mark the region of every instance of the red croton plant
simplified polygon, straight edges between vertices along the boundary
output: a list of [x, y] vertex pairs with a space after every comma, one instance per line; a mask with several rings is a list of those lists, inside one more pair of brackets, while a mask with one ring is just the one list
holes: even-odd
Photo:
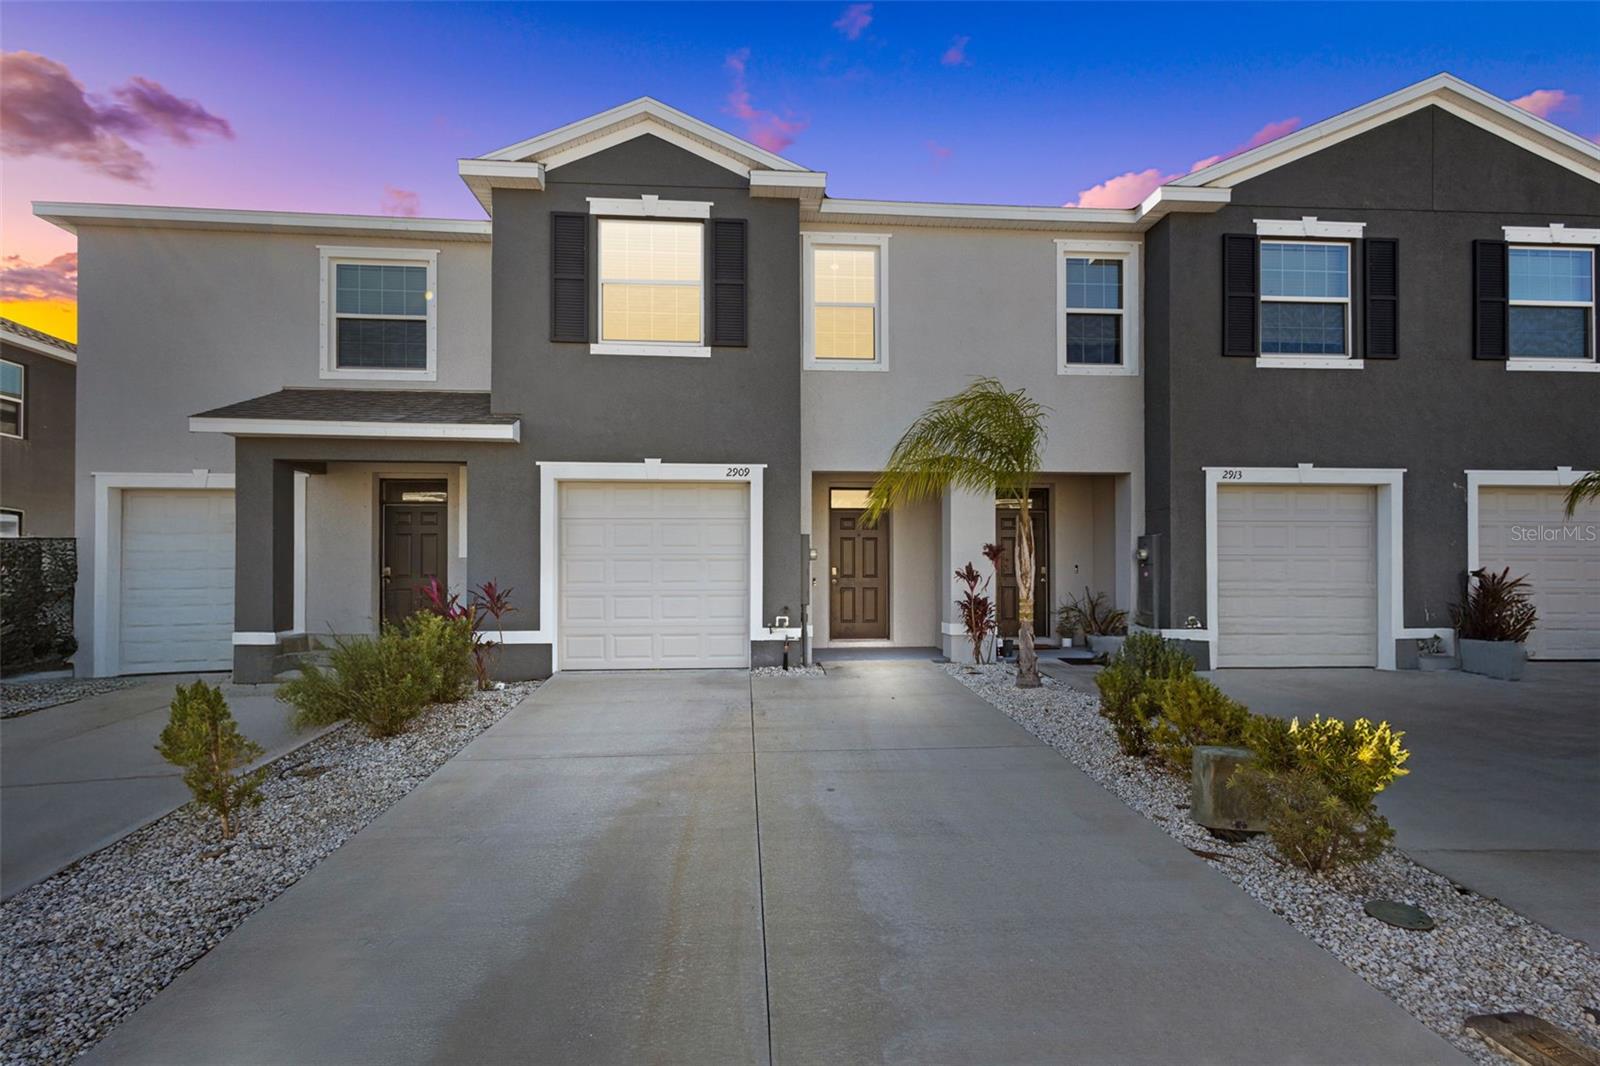
[[[496, 650], [504, 641], [503, 616], [516, 610], [510, 603], [511, 589], [501, 590], [494, 581], [487, 581], [472, 589], [464, 603], [459, 594], [450, 592], [433, 576], [424, 588], [425, 610], [451, 620], [467, 620], [474, 635], [474, 665], [479, 689], [488, 689], [491, 685], [491, 669]], [[501, 640], [491, 639], [480, 629], [486, 620], [491, 620]]]

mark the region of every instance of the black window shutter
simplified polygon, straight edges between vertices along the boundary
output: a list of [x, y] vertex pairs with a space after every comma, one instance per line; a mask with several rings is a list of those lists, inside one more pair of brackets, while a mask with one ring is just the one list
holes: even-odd
[[709, 345], [714, 346], [744, 347], [748, 345], [748, 282], [747, 221], [742, 219], [714, 219], [709, 222], [710, 234], [710, 313]]
[[1473, 328], [1474, 332], [1473, 355], [1475, 359], [1506, 360], [1508, 353], [1508, 295], [1509, 285], [1508, 246], [1505, 241], [1475, 240], [1473, 244]]
[[1398, 241], [1392, 238], [1366, 238], [1364, 242], [1364, 358], [1393, 359], [1398, 357]]
[[1258, 353], [1259, 280], [1258, 263], [1258, 237], [1247, 234], [1228, 234], [1223, 236], [1223, 355], [1228, 356], [1255, 357]]
[[588, 216], [580, 213], [552, 212], [551, 217], [551, 340], [557, 342], [587, 342], [589, 338], [588, 315]]

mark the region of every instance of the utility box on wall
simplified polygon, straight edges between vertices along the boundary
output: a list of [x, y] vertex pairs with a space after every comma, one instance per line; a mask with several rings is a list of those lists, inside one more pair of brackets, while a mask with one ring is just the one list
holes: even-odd
[[1144, 534], [1137, 538], [1135, 555], [1136, 573], [1136, 600], [1134, 616], [1134, 624], [1153, 629], [1159, 628], [1160, 604], [1159, 576], [1161, 565], [1161, 549], [1162, 535], [1158, 533]]

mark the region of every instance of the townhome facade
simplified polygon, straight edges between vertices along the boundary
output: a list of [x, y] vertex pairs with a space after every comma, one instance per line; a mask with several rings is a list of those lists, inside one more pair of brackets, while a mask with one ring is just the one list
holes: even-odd
[[73, 537], [73, 507], [76, 346], [66, 340], [0, 317], [0, 537]]
[[[580, 669], [746, 666], [798, 659], [802, 645], [968, 648], [953, 612], [952, 572], [1030, 521], [1043, 548], [1036, 602], [1051, 607], [1088, 589], [1219, 664], [1413, 666], [1417, 639], [1449, 634], [1445, 613], [1469, 567], [1501, 561], [1534, 569], [1552, 657], [1599, 654], [1600, 550], [1579, 540], [1513, 542], [1515, 524], [1581, 529], [1551, 511], [1560, 486], [1600, 462], [1594, 346], [1593, 252], [1600, 238], [1600, 150], [1445, 75], [1168, 185], [1126, 211], [830, 199], [826, 177], [648, 98], [457, 164], [486, 222], [45, 204], [35, 211], [79, 234], [82, 360], [76, 477], [81, 674], [231, 669], [239, 681], [271, 680], [287, 652], [324, 636], [367, 633], [414, 610], [432, 578], [459, 595], [488, 580], [513, 591], [498, 668], [509, 678]], [[865, 528], [862, 495], [915, 415], [983, 374], [1025, 389], [1051, 410], [1041, 484], [1028, 502], [954, 493]], [[1016, 632], [1015, 583], [1003, 572], [997, 589], [1003, 634]]]

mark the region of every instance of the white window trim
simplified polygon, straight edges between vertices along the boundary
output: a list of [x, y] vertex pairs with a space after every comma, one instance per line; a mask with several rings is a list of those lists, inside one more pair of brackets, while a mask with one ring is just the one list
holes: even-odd
[[1570, 229], [1560, 223], [1552, 223], [1542, 227], [1512, 226], [1502, 226], [1505, 241], [1514, 244], [1552, 244], [1600, 245], [1600, 228], [1582, 228]]
[[21, 387], [20, 394], [15, 398], [8, 396], [3, 397], [4, 402], [16, 404], [18, 412], [17, 422], [19, 430], [15, 433], [0, 432], [0, 437], [22, 440], [26, 439], [28, 414], [26, 407], [28, 368], [23, 364], [17, 363], [11, 360], [0, 359], [0, 364], [16, 367], [21, 375]]
[[[234, 490], [235, 474], [215, 473], [203, 468], [184, 473], [164, 472], [91, 472], [94, 519], [93, 534], [93, 625], [92, 672], [86, 676], [103, 677], [117, 676], [121, 673], [120, 650], [117, 632], [120, 615], [122, 493], [128, 489]], [[85, 657], [80, 656], [77, 661], [81, 677], [85, 666]], [[237, 632], [232, 643], [241, 644]]]
[[[436, 381], [437, 377], [437, 322], [438, 318], [437, 249], [395, 248], [319, 245], [320, 265], [320, 378], [326, 380]], [[426, 366], [421, 369], [361, 368], [342, 368], [337, 365], [337, 346], [334, 338], [338, 317], [334, 304], [334, 268], [339, 263], [390, 265], [424, 265], [427, 269], [426, 290], [433, 295], [427, 302], [426, 335]]]
[[1166, 635], [1208, 642], [1212, 668], [1217, 667], [1219, 586], [1218, 497], [1219, 488], [1264, 485], [1345, 485], [1370, 486], [1376, 489], [1378, 626], [1376, 669], [1396, 670], [1396, 640], [1438, 637], [1448, 642], [1452, 639], [1449, 627], [1432, 628], [1404, 626], [1403, 505], [1404, 468], [1319, 468], [1307, 462], [1293, 467], [1202, 467], [1205, 477], [1205, 535], [1206, 627], [1198, 630], [1161, 631]]
[[[1353, 303], [1355, 247], [1349, 240], [1297, 237], [1262, 238], [1261, 244], [1340, 244], [1347, 250], [1346, 286], [1347, 293], [1345, 297], [1269, 296], [1262, 291], [1258, 297], [1258, 303], [1322, 304], [1335, 304], [1344, 306], [1344, 342], [1345, 350], [1342, 354], [1310, 353], [1304, 355], [1293, 353], [1258, 353], [1257, 366], [1304, 366], [1329, 369], [1334, 363], [1348, 364], [1349, 369], [1362, 369], [1365, 362], [1355, 359], [1353, 349]], [[1265, 290], [1260, 280], [1260, 266], [1258, 261], [1258, 290]], [[1333, 224], [1326, 225], [1365, 225], [1361, 224]], [[1264, 348], [1264, 339], [1258, 342]]]
[[659, 196], [646, 194], [636, 198], [615, 198], [587, 197], [591, 215], [630, 218], [695, 219], [709, 219], [713, 202], [662, 200]]
[[0, 508], [0, 515], [15, 515], [17, 522], [17, 531], [14, 537], [19, 538], [25, 536], [25, 512], [23, 509], [11, 507]]
[[1363, 238], [1365, 223], [1321, 221], [1315, 216], [1304, 216], [1297, 220], [1255, 219], [1256, 233], [1261, 237], [1312, 239], [1333, 239], [1356, 240]]
[[[814, 232], [802, 233], [802, 296], [804, 369], [855, 372], [886, 372], [889, 368], [889, 359], [886, 302], [889, 234]], [[874, 336], [875, 358], [871, 361], [833, 358], [819, 358], [815, 355], [814, 290], [814, 256], [817, 248], [840, 247], [872, 247], [877, 249]]]
[[[1509, 296], [1510, 276], [1510, 252], [1517, 250], [1543, 250], [1544, 246], [1556, 244], [1575, 244], [1579, 242], [1564, 238], [1569, 234], [1562, 225], [1553, 224], [1546, 228], [1503, 227], [1509, 241], [1512, 231], [1525, 231], [1535, 234], [1535, 238], [1509, 243], [1507, 251], [1507, 309], [1519, 307], [1585, 308], [1588, 312], [1588, 329], [1589, 353], [1581, 359], [1561, 359], [1516, 356], [1510, 352], [1508, 333], [1506, 365], [1507, 371], [1564, 372], [1600, 372], [1600, 343], [1597, 339], [1597, 306], [1593, 298], [1587, 301], [1561, 301], [1517, 300]], [[1579, 248], [1570, 250], [1585, 250], [1590, 253], [1591, 280], [1600, 262], [1596, 248]], [[1577, 230], [1570, 233], [1591, 235], [1600, 244], [1600, 230]], [[1538, 235], [1548, 235], [1548, 241]]]
[[647, 458], [640, 462], [540, 462], [540, 518], [539, 539], [540, 561], [540, 628], [505, 632], [505, 644], [550, 644], [552, 651], [552, 670], [561, 669], [558, 636], [558, 546], [560, 483], [566, 481], [668, 481], [748, 483], [749, 487], [749, 536], [750, 640], [757, 641], [800, 639], [799, 627], [780, 629], [767, 625], [763, 615], [764, 523], [763, 491], [765, 463], [669, 463]]
[[1339, 356], [1273, 354], [1275, 355], [1258, 356], [1255, 364], [1259, 368], [1314, 369], [1360, 370], [1364, 368], [1364, 359]]
[[[1139, 373], [1142, 360], [1141, 302], [1142, 288], [1141, 243], [1133, 242], [1057, 239], [1056, 244], [1056, 276], [1055, 291], [1057, 371], [1059, 375], [1103, 376], [1134, 376]], [[1068, 309], [1066, 302], [1066, 259], [1084, 257], [1120, 259], [1123, 263], [1122, 308], [1118, 311], [1091, 309]], [[1120, 314], [1123, 320], [1122, 339], [1122, 363], [1115, 365], [1093, 364], [1069, 364], [1066, 359], [1067, 343], [1066, 315], [1070, 313], [1099, 313]]]
[[[598, 230], [596, 236], [596, 328], [601, 338], [589, 345], [590, 354], [672, 357], [709, 358], [712, 350], [705, 342], [707, 314], [705, 256], [705, 228], [698, 226], [700, 243], [699, 258], [701, 277], [695, 282], [626, 278], [609, 278], [605, 276]], [[608, 340], [604, 338], [604, 287], [608, 282], [615, 284], [694, 286], [700, 290], [700, 338], [695, 342]], [[633, 200], [611, 200], [600, 198], [589, 198], [592, 214], [623, 218], [658, 217], [670, 220], [708, 218], [711, 204], [682, 201], [660, 201], [654, 196]], [[706, 214], [646, 214], [642, 211], [626, 211], [598, 210], [596, 205], [639, 205], [642, 201], [693, 208], [705, 207]], [[601, 218], [597, 224], [603, 227], [605, 219]]]

